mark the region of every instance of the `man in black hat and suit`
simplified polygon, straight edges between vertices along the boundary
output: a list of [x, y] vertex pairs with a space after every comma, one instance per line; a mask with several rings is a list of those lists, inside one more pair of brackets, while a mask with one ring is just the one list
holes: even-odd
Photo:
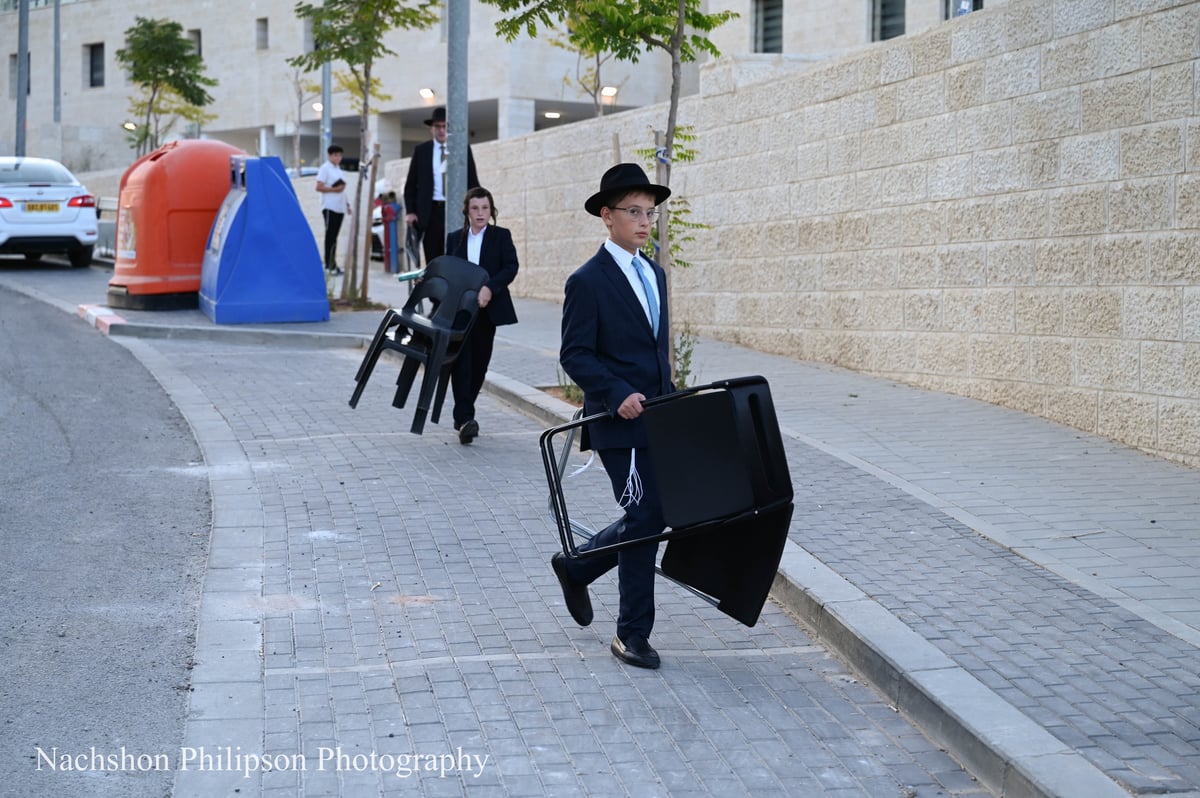
[[[658, 206], [670, 196], [670, 188], [650, 183], [640, 166], [627, 163], [612, 167], [602, 177], [599, 190], [586, 201], [584, 209], [604, 222], [609, 236], [597, 253], [567, 279], [563, 309], [560, 361], [566, 373], [584, 392], [584, 415], [607, 413], [610, 417], [585, 426], [582, 447], [596, 450], [611, 481], [614, 496], [625, 511], [623, 517], [580, 546], [581, 551], [655, 535], [664, 530], [661, 505], [641, 416], [644, 401], [673, 391], [669, 359], [669, 318], [664, 270], [641, 252], [650, 236]], [[550, 563], [562, 587], [569, 612], [577, 623], [587, 627], [593, 616], [587, 585], [617, 566], [620, 598], [616, 634], [611, 645], [612, 654], [627, 664], [647, 668], [659, 668], [660, 658], [649, 642], [654, 620], [654, 582], [657, 545], [652, 543], [590, 558], [571, 559], [557, 552]]]
[[[444, 254], [445, 236], [445, 189], [447, 120], [445, 107], [438, 107], [424, 124], [432, 129], [433, 138], [417, 146], [412, 155], [404, 188], [407, 226], [415, 229], [422, 239], [426, 265], [435, 258]], [[479, 183], [471, 149], [467, 148], [467, 189], [478, 187]]]

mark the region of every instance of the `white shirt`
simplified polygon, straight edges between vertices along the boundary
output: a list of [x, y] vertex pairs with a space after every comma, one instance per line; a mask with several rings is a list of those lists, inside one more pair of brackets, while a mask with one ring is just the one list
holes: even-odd
[[479, 264], [481, 248], [484, 236], [487, 230], [487, 225], [477, 233], [473, 232], [470, 227], [467, 227], [467, 260], [477, 265]]
[[[346, 175], [339, 167], [327, 160], [319, 168], [316, 178], [317, 182], [321, 183], [330, 188], [339, 180], [346, 181]], [[345, 214], [347, 209], [346, 191], [337, 192], [321, 192], [321, 209]]]
[[435, 201], [445, 202], [445, 195], [443, 189], [443, 185], [446, 168], [446, 162], [443, 158], [444, 143], [439, 143], [435, 138], [433, 150], [433, 175], [434, 175], [432, 199]]
[[[625, 250], [608, 238], [603, 246], [614, 259], [631, 286], [640, 303], [648, 321], [652, 321], [643, 284], [632, 264], [634, 254]], [[638, 255], [650, 286], [654, 301], [661, 311], [661, 304], [658, 294], [657, 279], [654, 271], [645, 257]]]

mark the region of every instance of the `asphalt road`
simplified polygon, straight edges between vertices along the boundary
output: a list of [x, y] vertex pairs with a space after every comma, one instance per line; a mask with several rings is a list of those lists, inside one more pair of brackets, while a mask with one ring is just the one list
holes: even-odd
[[198, 447], [187, 424], [156, 381], [126, 349], [51, 306], [0, 288], [0, 796], [161, 796], [171, 793], [171, 771], [114, 772], [98, 767], [91, 750], [105, 756], [177, 749], [183, 734], [196, 615], [211, 515], [209, 490]]

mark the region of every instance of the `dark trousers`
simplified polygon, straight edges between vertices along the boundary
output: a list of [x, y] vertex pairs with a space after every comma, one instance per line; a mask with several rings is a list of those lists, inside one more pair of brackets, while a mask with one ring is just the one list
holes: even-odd
[[[591, 558], [568, 561], [568, 570], [573, 579], [588, 584], [617, 566], [620, 598], [616, 634], [624, 641], [633, 633], [649, 638], [654, 622], [654, 584], [657, 544], [646, 544]], [[638, 505], [628, 504], [622, 518], [599, 532], [592, 538], [579, 547], [581, 551], [658, 534], [664, 529], [659, 493], [647, 449], [639, 447], [636, 451], [636, 467], [643, 486], [643, 497]], [[619, 502], [626, 488], [632, 449], [604, 449], [597, 452], [611, 481], [614, 496]]]
[[445, 202], [433, 201], [431, 213], [422, 232], [423, 239], [422, 243], [426, 266], [434, 259], [444, 254], [446, 234], [445, 225]]
[[336, 265], [337, 242], [344, 217], [344, 214], [325, 209], [322, 212], [325, 224], [324, 251], [324, 263], [326, 269], [334, 269]]
[[481, 309], [459, 353], [451, 372], [451, 386], [454, 399], [453, 418], [456, 429], [475, 417], [475, 402], [483, 386], [493, 351], [496, 328], [486, 311]]

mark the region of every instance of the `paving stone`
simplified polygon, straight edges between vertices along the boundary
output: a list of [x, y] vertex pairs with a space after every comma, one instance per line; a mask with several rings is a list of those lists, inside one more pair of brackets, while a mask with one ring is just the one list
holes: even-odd
[[[637, 737], [652, 733], [683, 736], [679, 723], [631, 731], [623, 710], [632, 695], [650, 712], [672, 709], [651, 686], [671, 679], [696, 685], [675, 701], [705, 697], [730, 720], [708, 736], [715, 750], [769, 743], [799, 746], [796, 755], [824, 768], [786, 784], [769, 769], [756, 794], [870, 794], [850, 763], [830, 750], [857, 742], [868, 762], [878, 750], [910, 781], [923, 772], [950, 795], [977, 795], [980, 787], [918, 733], [883, 721], [891, 711], [869, 691], [847, 692], [838, 666], [771, 605], [756, 630], [745, 630], [668, 589], [659, 591], [660, 618], [678, 629], [662, 672], [632, 678], [610, 662], [606, 636], [565, 623], [546, 557], [556, 544], [544, 516], [544, 479], [533, 453], [539, 427], [485, 396], [479, 412], [485, 435], [466, 448], [434, 424], [421, 439], [406, 433], [403, 412], [390, 409], [385, 379], [376, 398], [348, 412], [342, 374], [352, 373], [360, 353], [179, 340], [147, 342], [167, 387], [177, 377], [224, 419], [205, 453], [211, 459], [242, 458], [250, 478], [216, 482], [214, 543], [227, 539], [231, 520], [258, 526], [259, 569], [213, 569], [207, 584], [228, 598], [255, 586], [254, 601], [286, 597], [295, 607], [261, 615], [262, 685], [221, 708], [235, 717], [258, 705], [259, 718], [229, 717], [228, 734], [281, 738], [286, 698], [277, 678], [294, 677], [298, 743], [307, 752], [360, 732], [367, 716], [372, 740], [399, 740], [408, 746], [451, 743], [444, 716], [406, 727], [405, 682], [428, 694], [435, 689], [427, 673], [466, 683], [453, 662], [485, 654], [494, 681], [485, 693], [490, 706], [520, 696], [542, 697], [533, 674], [553, 672], [576, 693], [581, 712], [608, 708], [604, 723], [623, 734], [595, 734], [600, 758], [633, 766], [620, 786], [654, 795], [683, 771], [640, 758]], [[792, 540], [872, 597], [968, 671], [1000, 690], [1038, 696], [1041, 723], [1064, 731], [1099, 768], [1141, 789], [1187, 789], [1197, 783], [1200, 597], [1193, 519], [1200, 517], [1200, 483], [1195, 472], [1015, 411], [704, 341], [696, 352], [706, 374], [764, 373], [771, 380], [798, 492]], [[499, 341], [493, 368], [536, 384], [553, 371], [554, 308], [533, 302]], [[530, 769], [530, 754], [518, 748], [485, 786], [506, 795], [545, 795], [548, 783]], [[520, 737], [521, 723], [484, 721], [477, 712], [469, 737], [489, 748]], [[314, 695], [335, 687], [364, 692], [356, 710], [322, 713]], [[534, 727], [564, 729], [573, 740], [578, 719], [551, 700]], [[730, 779], [704, 778], [709, 794], [743, 794], [756, 775], [732, 769]], [[336, 795], [342, 784], [328, 773], [309, 773], [298, 784], [304, 795]], [[212, 735], [216, 696], [194, 696], [196, 730]], [[794, 669], [797, 660], [810, 666], [783, 685], [763, 682], [759, 666]], [[594, 587], [598, 617], [611, 618], [616, 586], [604, 579]], [[479, 490], [445, 507], [421, 498], [444, 494], [465, 483]], [[333, 681], [339, 669], [378, 671], [371, 684]], [[576, 776], [571, 790], [589, 794], [614, 785], [608, 774], [596, 783]], [[606, 496], [583, 491], [599, 519], [612, 512]], [[465, 782], [419, 781], [427, 796]], [[282, 792], [264, 777], [243, 794]], [[750, 715], [736, 711], [739, 700], [767, 707]], [[796, 650], [806, 651], [744, 660], [745, 653]], [[778, 705], [791, 700], [797, 712], [779, 713]], [[863, 712], [833, 710], [839, 700]]]

